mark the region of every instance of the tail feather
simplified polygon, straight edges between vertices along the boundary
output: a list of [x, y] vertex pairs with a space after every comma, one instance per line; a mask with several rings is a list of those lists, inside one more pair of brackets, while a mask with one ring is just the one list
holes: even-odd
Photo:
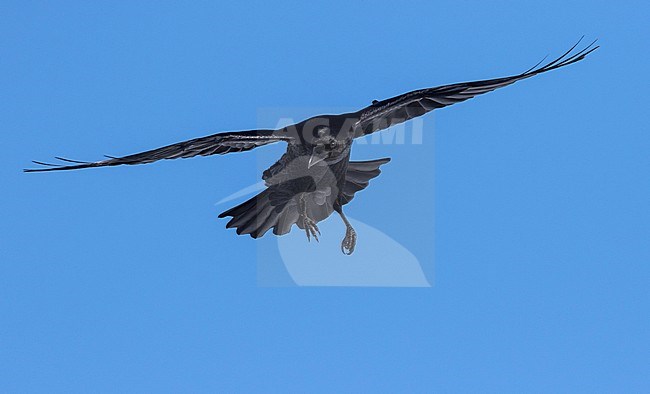
[[246, 222], [237, 228], [237, 233], [241, 235], [244, 234], [250, 234], [252, 238], [257, 238], [257, 234], [267, 219], [271, 216], [276, 219], [278, 214], [274, 214], [273, 207], [269, 204], [260, 205], [260, 206], [250, 217]]
[[380, 166], [389, 162], [390, 158], [381, 159], [366, 161], [352, 161], [349, 163], [346, 175], [346, 181], [343, 188], [342, 203], [343, 205], [349, 203], [354, 197], [355, 193], [366, 188], [369, 184], [369, 181], [377, 176], [381, 173]]
[[262, 236], [271, 228], [277, 224], [279, 217], [278, 212], [270, 204], [265, 207], [263, 212], [255, 221], [255, 229], [249, 234], [254, 238], [258, 238]]
[[[276, 232], [288, 233], [292, 224], [296, 222], [298, 218], [297, 211], [294, 207], [287, 206], [283, 209], [279, 210], [271, 202], [269, 188], [259, 194], [237, 206], [230, 209], [220, 214], [218, 218], [232, 217], [230, 221], [226, 224], [226, 228], [236, 228], [237, 235], [249, 235], [253, 238], [257, 238], [261, 237], [270, 229], [277, 226], [282, 215], [287, 211], [289, 220], [285, 220], [282, 224], [282, 228], [273, 231]], [[296, 212], [295, 219], [291, 212], [292, 208]]]
[[274, 227], [273, 232], [276, 235], [284, 235], [290, 232], [291, 228], [298, 220], [300, 215], [295, 207], [285, 207], [279, 217], [277, 225]]
[[218, 218], [233, 217], [226, 225], [226, 228], [236, 228], [237, 234], [251, 234], [251, 236], [257, 235], [256, 231], [262, 220], [266, 220], [272, 214], [273, 208], [268, 197], [269, 194], [268, 189], [250, 199], [220, 214]]
[[228, 216], [232, 216], [233, 218], [242, 214], [250, 210], [255, 206], [258, 198], [262, 198], [264, 195], [268, 193], [267, 190], [265, 190], [253, 198], [250, 199], [228, 210], [221, 213], [218, 217], [220, 218], [224, 218]]

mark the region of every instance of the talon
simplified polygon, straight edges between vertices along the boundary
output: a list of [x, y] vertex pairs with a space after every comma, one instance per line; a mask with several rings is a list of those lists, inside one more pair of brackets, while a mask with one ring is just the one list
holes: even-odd
[[341, 244], [341, 252], [347, 255], [351, 255], [354, 252], [356, 244], [356, 233], [354, 229], [349, 226], [346, 231], [346, 235]]
[[314, 222], [312, 229], [312, 235], [317, 242], [319, 242], [319, 238], [320, 232], [318, 228]]
[[314, 221], [310, 218], [306, 216], [305, 216], [303, 220], [303, 226], [305, 230], [308, 240], [309, 241], [311, 241], [311, 237], [312, 237], [318, 242], [320, 241], [319, 240], [318, 236], [321, 235], [320, 231], [318, 227]]

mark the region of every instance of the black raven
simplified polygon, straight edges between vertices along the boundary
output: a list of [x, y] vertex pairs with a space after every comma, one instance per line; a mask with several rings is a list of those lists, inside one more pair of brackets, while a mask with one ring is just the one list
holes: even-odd
[[389, 162], [389, 158], [367, 161], [350, 161], [350, 150], [354, 139], [412, 119], [433, 110], [457, 103], [536, 75], [580, 61], [597, 48], [595, 41], [580, 51], [573, 53], [579, 42], [558, 58], [542, 66], [541, 62], [527, 71], [513, 76], [479, 81], [460, 83], [413, 91], [381, 101], [374, 100], [371, 105], [356, 112], [334, 115], [320, 115], [277, 130], [269, 129], [219, 133], [174, 144], [148, 151], [122, 157], [109, 157], [104, 161], [84, 162], [56, 157], [65, 164], [35, 163], [46, 167], [24, 170], [28, 172], [53, 171], [149, 163], [163, 159], [172, 159], [247, 151], [260, 146], [282, 141], [288, 144], [287, 150], [280, 159], [263, 173], [266, 189], [256, 196], [243, 203], [220, 214], [219, 218], [232, 217], [225, 227], [235, 227], [237, 234], [248, 234], [254, 238], [262, 237], [272, 227], [274, 235], [283, 235], [289, 232], [294, 223], [304, 231], [308, 239], [321, 235], [316, 223], [328, 217], [335, 211], [340, 215], [347, 228], [341, 247], [342, 252], [349, 255], [355, 250], [356, 234], [343, 212], [343, 206], [351, 201], [356, 193], [368, 186], [369, 180], [379, 175], [381, 165]]

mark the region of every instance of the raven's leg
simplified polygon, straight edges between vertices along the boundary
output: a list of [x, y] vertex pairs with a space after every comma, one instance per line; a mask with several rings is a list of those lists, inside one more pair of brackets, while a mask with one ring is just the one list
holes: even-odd
[[306, 194], [303, 192], [299, 198], [299, 207], [301, 218], [302, 216], [304, 230], [305, 230], [308, 241], [310, 241], [312, 235], [317, 242], [319, 241], [318, 236], [320, 235], [320, 231], [317, 226], [315, 221], [310, 218], [307, 213], [307, 203], [305, 199]]
[[334, 209], [338, 212], [346, 226], [346, 234], [341, 244], [341, 250], [345, 255], [350, 255], [354, 252], [357, 238], [356, 232], [351, 225], [342, 210], [342, 206], [335, 204]]

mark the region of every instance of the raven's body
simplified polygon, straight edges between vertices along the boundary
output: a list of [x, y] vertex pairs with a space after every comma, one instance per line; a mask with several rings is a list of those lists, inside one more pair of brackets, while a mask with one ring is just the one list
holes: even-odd
[[510, 77], [448, 85], [414, 91], [381, 101], [373, 101], [372, 105], [353, 113], [317, 116], [291, 126], [275, 130], [256, 130], [220, 133], [187, 141], [132, 155], [95, 162], [83, 162], [61, 159], [73, 165], [56, 165], [34, 162], [51, 168], [30, 169], [26, 172], [65, 170], [97, 167], [148, 163], [163, 159], [172, 159], [247, 151], [259, 146], [282, 141], [288, 144], [286, 152], [279, 160], [263, 173], [266, 189], [255, 197], [223, 213], [219, 217], [233, 217], [226, 226], [236, 228], [238, 234], [249, 234], [256, 239], [271, 229], [276, 236], [288, 233], [294, 224], [305, 231], [308, 238], [318, 238], [319, 232], [317, 224], [336, 211], [341, 217], [347, 228], [341, 247], [344, 253], [352, 254], [356, 243], [356, 234], [343, 212], [343, 206], [351, 201], [355, 193], [367, 187], [369, 181], [380, 173], [379, 167], [391, 159], [383, 159], [361, 162], [350, 161], [350, 151], [354, 139], [415, 118], [435, 109], [450, 105], [536, 75], [580, 61], [595, 49], [592, 44], [573, 55], [569, 56], [575, 45], [561, 57], [541, 67]]
[[[352, 253], [356, 242], [356, 234], [343, 214], [341, 207], [351, 201], [356, 192], [366, 187], [369, 180], [379, 174], [379, 166], [390, 161], [386, 159], [362, 162], [350, 162], [351, 139], [342, 141], [341, 148], [336, 154], [316, 162], [313, 155], [313, 148], [305, 126], [311, 119], [294, 126], [292, 131], [285, 130], [284, 133], [291, 133], [304, 138], [294, 138], [300, 143], [289, 143], [285, 154], [275, 163], [263, 172], [262, 178], [265, 182], [267, 189], [251, 199], [219, 215], [220, 218], [232, 216], [226, 228], [236, 227], [238, 234], [250, 234], [254, 239], [262, 236], [272, 228], [275, 235], [283, 235], [289, 232], [293, 224], [306, 231], [308, 237], [318, 238], [319, 232], [317, 223], [327, 218], [336, 210], [343, 217], [348, 229], [347, 234], [342, 246], [344, 253]], [[312, 119], [329, 120], [328, 124], [338, 128], [315, 128], [318, 138], [318, 130], [325, 131], [332, 140], [337, 140], [337, 133], [343, 129], [337, 121], [341, 116], [312, 118]]]

